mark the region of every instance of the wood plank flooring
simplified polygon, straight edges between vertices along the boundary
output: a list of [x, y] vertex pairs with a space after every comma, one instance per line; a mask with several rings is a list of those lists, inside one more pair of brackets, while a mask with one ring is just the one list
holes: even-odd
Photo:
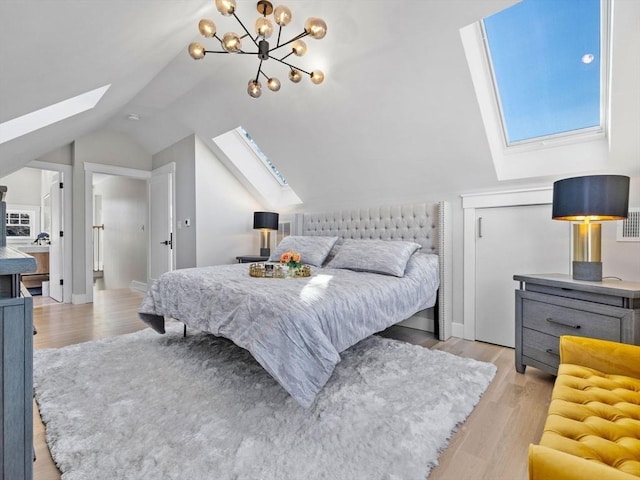
[[[512, 349], [454, 338], [442, 343], [426, 333], [401, 327], [392, 327], [382, 334], [386, 336], [459, 355], [493, 363], [499, 368], [496, 377], [466, 422], [460, 426], [441, 455], [438, 466], [430, 473], [429, 480], [527, 480], [527, 444], [537, 442], [541, 434], [550, 398], [554, 377], [529, 367], [525, 375], [517, 374], [514, 367], [514, 353]], [[34, 307], [34, 320], [38, 333], [34, 338], [34, 348], [54, 348], [86, 341], [134, 332], [146, 327], [137, 317], [136, 311], [143, 297], [142, 293], [132, 289], [95, 291], [93, 304], [82, 305], [54, 304], [43, 302]], [[60, 480], [60, 473], [51, 458], [45, 439], [45, 432], [36, 407], [34, 418], [34, 439], [37, 458], [34, 467], [34, 480]]]

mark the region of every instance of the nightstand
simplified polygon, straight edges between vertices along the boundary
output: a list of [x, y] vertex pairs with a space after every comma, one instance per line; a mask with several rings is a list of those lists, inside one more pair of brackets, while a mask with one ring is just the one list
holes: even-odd
[[263, 256], [245, 255], [243, 256], [237, 256], [236, 259], [239, 263], [247, 263], [264, 262], [268, 260], [270, 256]]
[[557, 376], [559, 362], [559, 336], [570, 335], [596, 338], [631, 344], [640, 345], [640, 283], [606, 279], [600, 282], [574, 281], [570, 275], [558, 274], [541, 274], [539, 275], [514, 275], [513, 279], [520, 282], [520, 289], [515, 292], [516, 321], [515, 358], [516, 370], [520, 373], [524, 373], [526, 366], [530, 365]]

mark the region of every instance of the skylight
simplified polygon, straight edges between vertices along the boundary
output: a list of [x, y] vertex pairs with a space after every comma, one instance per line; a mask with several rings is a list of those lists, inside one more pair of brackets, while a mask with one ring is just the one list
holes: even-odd
[[213, 141], [220, 151], [218, 157], [236, 177], [265, 207], [277, 209], [301, 204], [302, 200], [298, 197], [279, 170], [269, 159], [244, 128], [240, 126], [212, 138]]
[[483, 20], [484, 37], [507, 146], [547, 137], [602, 129], [604, 116], [601, 67], [601, 21], [600, 0], [562, 1], [538, 0], [525, 0]]
[[238, 129], [242, 134], [244, 139], [254, 152], [256, 155], [264, 164], [269, 170], [274, 177], [280, 184], [284, 186], [288, 184], [286, 179], [264, 153], [257, 144], [251, 137], [247, 131], [241, 126], [239, 126]]
[[91, 109], [95, 106], [110, 87], [110, 84], [48, 106], [13, 119], [0, 124], [0, 144], [4, 143], [37, 130], [53, 124], [70, 117]]

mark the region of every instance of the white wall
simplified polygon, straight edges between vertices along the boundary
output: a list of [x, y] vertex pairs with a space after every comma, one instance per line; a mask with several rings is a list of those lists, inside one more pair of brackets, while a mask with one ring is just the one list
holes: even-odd
[[236, 256], [242, 255], [257, 254], [259, 250], [259, 234], [253, 230], [253, 212], [262, 210], [261, 206], [209, 149], [201, 140], [195, 137], [195, 197], [197, 218], [193, 225], [196, 227], [196, 266], [234, 263]]
[[73, 243], [74, 247], [73, 258], [73, 287], [74, 303], [84, 303], [86, 296], [87, 280], [86, 276], [89, 267], [86, 263], [86, 236], [88, 227], [85, 221], [86, 204], [92, 205], [91, 199], [85, 199], [85, 170], [84, 166], [85, 162], [146, 170], [151, 170], [152, 160], [151, 155], [129, 137], [122, 133], [105, 130], [98, 130], [75, 140], [72, 147], [73, 169]]
[[130, 286], [131, 281], [146, 283], [147, 267], [147, 236], [146, 227], [148, 215], [147, 183], [143, 180], [114, 176], [110, 176], [94, 186], [93, 193], [101, 196], [101, 217], [100, 222], [105, 226], [103, 239], [104, 255], [104, 283], [106, 289], [126, 288]]
[[[618, 242], [616, 239], [617, 222], [613, 221], [602, 222], [602, 250], [603, 276], [611, 276], [620, 278], [627, 281], [631, 281], [640, 282], [640, 242]], [[630, 208], [640, 208], [640, 177], [633, 177], [630, 182], [629, 205]]]
[[40, 206], [41, 202], [41, 173], [40, 169], [24, 168], [15, 172], [0, 179], [0, 185], [7, 185], [7, 194], [5, 200], [8, 205], [25, 205]]

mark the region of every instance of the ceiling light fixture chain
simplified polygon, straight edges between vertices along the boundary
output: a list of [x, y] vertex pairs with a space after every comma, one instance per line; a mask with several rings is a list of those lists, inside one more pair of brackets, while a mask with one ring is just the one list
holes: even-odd
[[[234, 16], [246, 34], [241, 36], [233, 32], [225, 33], [221, 39], [218, 35], [215, 24], [211, 19], [201, 19], [198, 25], [199, 32], [206, 38], [214, 38], [220, 42], [222, 51], [206, 50], [203, 44], [196, 42], [191, 43], [188, 48], [189, 55], [196, 60], [202, 59], [208, 53], [256, 55], [260, 61], [256, 76], [249, 81], [247, 91], [251, 97], [256, 98], [260, 96], [262, 87], [259, 80], [261, 74], [266, 78], [268, 88], [273, 91], [278, 91], [281, 85], [280, 80], [275, 77], [269, 77], [262, 69], [264, 60], [272, 59], [288, 67], [289, 71], [289, 79], [294, 83], [300, 83], [303, 73], [309, 76], [313, 84], [321, 84], [324, 79], [324, 74], [321, 70], [306, 71], [284, 60], [291, 55], [302, 56], [307, 52], [307, 46], [301, 39], [307, 36], [316, 39], [322, 39], [326, 35], [327, 25], [321, 18], [308, 18], [305, 23], [304, 31], [284, 43], [280, 44], [282, 28], [290, 23], [292, 15], [288, 7], [281, 5], [274, 8], [271, 2], [264, 0], [257, 1], [256, 9], [261, 16], [256, 20], [255, 25], [256, 37], [252, 36], [246, 27], [236, 14], [236, 0], [214, 0], [217, 10], [224, 16]], [[273, 22], [267, 17], [272, 14], [274, 20], [279, 27], [276, 46], [272, 48], [267, 40], [273, 33]], [[248, 36], [257, 47], [257, 51], [246, 51], [242, 49], [242, 40]], [[286, 46], [290, 46], [290, 51], [280, 58], [273, 56], [272, 52]]]

